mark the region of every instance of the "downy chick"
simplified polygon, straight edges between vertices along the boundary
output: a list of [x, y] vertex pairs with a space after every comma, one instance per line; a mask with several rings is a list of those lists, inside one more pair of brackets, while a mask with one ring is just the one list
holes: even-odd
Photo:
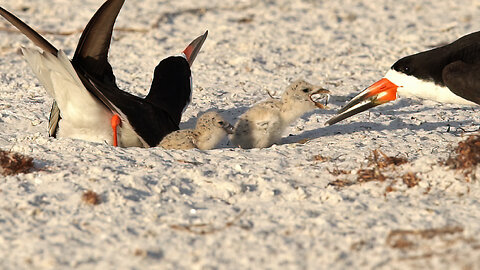
[[280, 141], [283, 131], [292, 123], [304, 114], [317, 108], [325, 109], [325, 106], [318, 101], [328, 96], [329, 91], [320, 87], [311, 84], [303, 80], [297, 80], [289, 85], [280, 99], [273, 99], [261, 102], [255, 105], [242, 115], [240, 117], [235, 126], [233, 133], [230, 138], [233, 144], [245, 148], [263, 148], [268, 147]]
[[218, 113], [214, 111], [211, 111], [204, 114], [198, 118], [195, 129], [177, 130], [165, 136], [159, 145], [166, 149], [188, 149], [197, 148], [203, 150], [208, 150], [213, 148], [220, 143], [225, 136], [233, 132], [233, 126], [228, 122]]

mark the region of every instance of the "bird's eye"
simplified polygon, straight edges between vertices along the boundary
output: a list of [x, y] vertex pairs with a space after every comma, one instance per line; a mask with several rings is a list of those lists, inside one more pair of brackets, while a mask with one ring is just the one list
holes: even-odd
[[224, 122], [223, 121], [219, 121], [218, 124], [220, 125], [224, 125]]
[[408, 75], [410, 75], [412, 71], [412, 70], [409, 66], [405, 66], [402, 68], [402, 72]]
[[309, 89], [308, 88], [304, 88], [302, 91], [305, 93], [308, 93], [309, 91]]

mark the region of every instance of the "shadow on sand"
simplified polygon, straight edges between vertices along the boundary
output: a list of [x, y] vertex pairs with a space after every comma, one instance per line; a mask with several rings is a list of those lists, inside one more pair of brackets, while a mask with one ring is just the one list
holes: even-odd
[[[432, 131], [444, 127], [446, 132], [463, 132], [462, 125], [470, 125], [471, 121], [467, 120], [461, 121], [455, 121], [427, 122], [416, 125], [405, 123], [400, 117], [387, 123], [387, 124], [372, 122], [340, 122], [334, 125], [306, 131], [301, 134], [283, 137], [279, 145], [295, 143], [305, 139], [312, 140], [324, 137], [332, 136], [338, 134], [351, 134], [367, 130], [376, 131], [390, 131], [402, 129]], [[422, 104], [421, 101], [406, 99], [402, 99], [394, 103], [381, 106], [370, 110], [372, 112], [379, 112], [385, 115], [394, 116], [399, 116], [411, 113], [409, 110], [400, 110], [400, 108], [411, 106], [417, 104]], [[239, 117], [250, 108], [243, 106], [225, 110], [215, 109], [228, 121], [234, 126]], [[323, 110], [316, 110], [306, 114], [301, 118], [307, 119], [313, 115], [325, 115], [325, 121], [329, 118], [333, 116], [340, 107], [345, 104], [343, 101], [331, 102], [331, 105], [335, 105], [335, 109]], [[180, 129], [194, 128], [198, 117], [206, 112], [213, 110], [209, 110], [198, 112], [197, 117], [193, 117], [180, 124]], [[217, 148], [235, 148], [228, 139], [224, 139]], [[417, 112], [424, 112], [439, 109], [434, 106], [425, 106], [414, 111]], [[457, 108], [448, 108], [449, 111], [460, 110]], [[342, 99], [349, 99], [344, 97], [336, 97]]]

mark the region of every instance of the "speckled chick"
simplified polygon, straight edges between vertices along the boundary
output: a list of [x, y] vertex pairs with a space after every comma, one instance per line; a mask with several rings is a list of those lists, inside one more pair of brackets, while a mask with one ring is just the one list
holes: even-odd
[[292, 123], [304, 114], [317, 108], [325, 109], [325, 106], [317, 101], [328, 96], [329, 91], [320, 87], [311, 84], [303, 80], [297, 80], [289, 85], [280, 99], [272, 99], [257, 104], [252, 107], [240, 117], [235, 126], [233, 134], [229, 137], [232, 143], [246, 149], [251, 148], [263, 148], [268, 147], [280, 141], [283, 131]]
[[231, 134], [233, 131], [233, 126], [222, 117], [218, 112], [211, 111], [204, 114], [198, 118], [195, 129], [177, 130], [165, 136], [159, 145], [166, 149], [190, 149], [197, 148], [203, 150], [207, 150], [212, 149], [221, 142], [221, 141], [227, 134]]

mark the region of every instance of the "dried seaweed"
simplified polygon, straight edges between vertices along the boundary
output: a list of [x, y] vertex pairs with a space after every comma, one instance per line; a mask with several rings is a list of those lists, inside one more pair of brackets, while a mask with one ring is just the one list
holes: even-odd
[[350, 181], [342, 179], [338, 179], [334, 181], [328, 183], [329, 186], [333, 186], [334, 187], [339, 188], [352, 185], [355, 184]]
[[26, 173], [30, 171], [33, 167], [33, 158], [16, 153], [12, 152], [8, 152], [0, 149], [0, 174], [5, 176], [8, 175], [15, 175], [21, 173]]
[[362, 169], [358, 170], [357, 175], [357, 181], [360, 182], [364, 182], [377, 181], [382, 182], [386, 180], [386, 177], [381, 173], [379, 169], [375, 168], [371, 169]]
[[328, 170], [329, 173], [335, 176], [337, 176], [345, 174], [350, 174], [351, 172], [350, 170], [346, 170], [336, 169], [336, 168], [332, 170], [333, 171]]
[[314, 161], [322, 162], [326, 162], [332, 160], [328, 157], [325, 157], [321, 155], [317, 154], [319, 155], [314, 155], [312, 159]]
[[372, 154], [369, 158], [369, 165], [374, 165], [379, 168], [382, 169], [386, 168], [393, 165], [394, 166], [398, 166], [406, 163], [409, 161], [404, 157], [394, 157], [388, 156], [381, 151], [379, 150], [374, 150], [373, 149]]
[[93, 191], [92, 190], [88, 190], [82, 194], [82, 201], [86, 203], [87, 204], [93, 205], [97, 205], [101, 203], [101, 199], [99, 195]]
[[443, 164], [450, 167], [450, 168], [459, 170], [463, 170], [467, 171], [467, 174], [472, 171], [475, 166], [480, 162], [480, 135], [472, 135], [474, 136], [469, 136], [466, 140], [459, 142], [457, 147], [454, 149], [456, 156], [450, 156]]
[[405, 249], [413, 247], [418, 238], [425, 239], [432, 239], [439, 236], [452, 235], [456, 234], [463, 233], [464, 228], [457, 226], [452, 227], [446, 226], [448, 227], [419, 230], [392, 230], [388, 235], [386, 240], [386, 244], [392, 248]]
[[417, 185], [421, 180], [421, 179], [417, 177], [415, 173], [410, 172], [408, 173], [407, 173], [402, 176], [402, 180], [405, 185], [407, 185], [408, 188], [411, 188]]

